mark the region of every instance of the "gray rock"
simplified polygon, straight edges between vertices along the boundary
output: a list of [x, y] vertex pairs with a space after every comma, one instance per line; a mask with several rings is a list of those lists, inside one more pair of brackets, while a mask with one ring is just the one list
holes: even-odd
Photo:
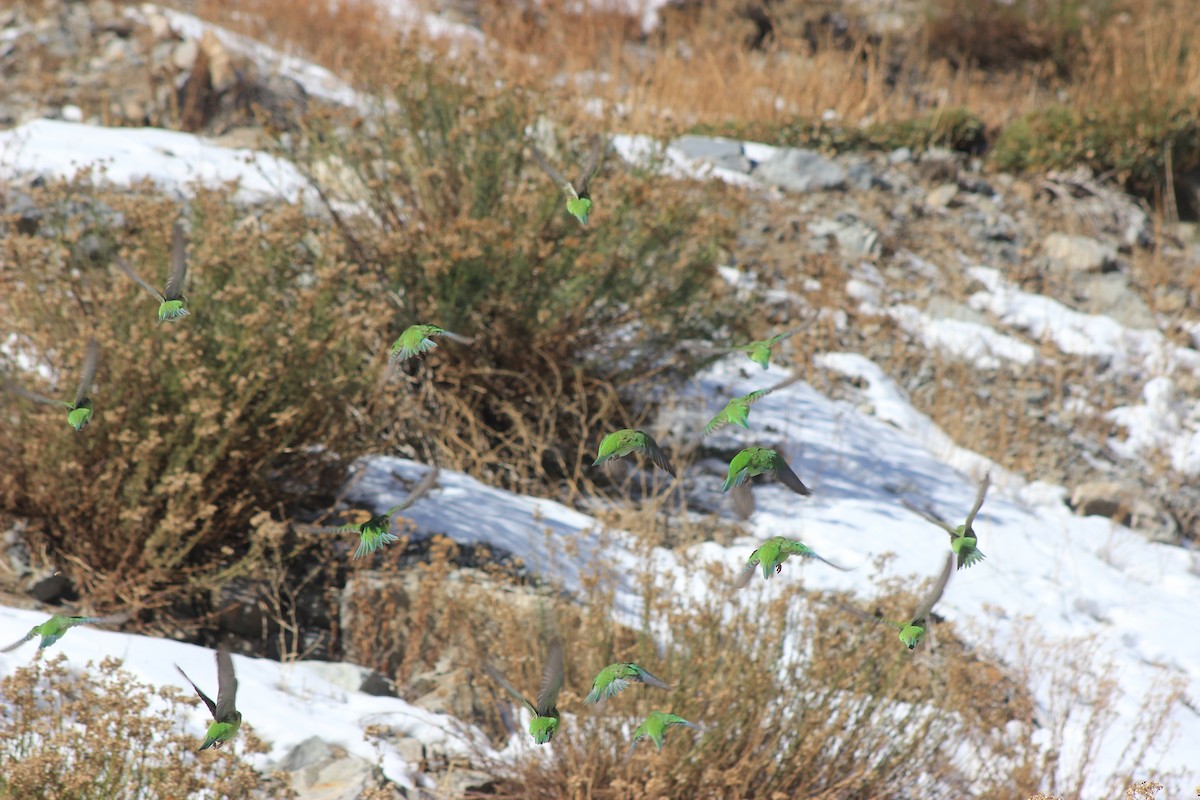
[[199, 45], [196, 39], [186, 39], [175, 45], [171, 54], [171, 64], [180, 70], [191, 70], [196, 60], [197, 55], [199, 51]]
[[1047, 236], [1043, 242], [1043, 252], [1052, 263], [1062, 269], [1073, 272], [1096, 272], [1115, 268], [1117, 255], [1115, 246], [1084, 236], [1055, 233]]
[[1178, 539], [1179, 527], [1173, 516], [1146, 498], [1144, 490], [1130, 484], [1113, 481], [1092, 481], [1079, 484], [1073, 489], [1069, 504], [1080, 516], [1103, 516], [1146, 534], [1152, 541], [1174, 542]]
[[871, 164], [865, 161], [857, 161], [848, 165], [847, 172], [847, 177], [849, 185], [855, 189], [864, 190], [869, 190], [877, 186], [878, 182]]
[[912, 161], [913, 154], [910, 148], [906, 147], [900, 147], [888, 154], [887, 159], [889, 164], [894, 165], [899, 165], [908, 163]]
[[293, 747], [289, 752], [279, 763], [277, 768], [282, 771], [289, 772], [295, 772], [302, 769], [320, 764], [333, 758], [333, 752], [329, 745], [317, 736], [311, 736]]
[[290, 773], [292, 787], [296, 792], [297, 800], [355, 800], [369, 789], [379, 786], [381, 782], [376, 765], [362, 758], [351, 755], [341, 747], [331, 746], [314, 736], [302, 742], [292, 749], [279, 766], [281, 770]]
[[362, 692], [376, 696], [398, 696], [390, 681], [372, 669], [354, 664], [342, 662], [302, 661], [302, 666], [337, 687], [348, 692]]
[[945, 183], [928, 192], [925, 199], [926, 205], [932, 208], [949, 208], [958, 192], [958, 187], [956, 183]]
[[26, 592], [41, 602], [52, 602], [61, 598], [68, 590], [70, 586], [68, 579], [57, 570], [45, 569], [35, 574], [26, 581]]
[[740, 141], [727, 139], [689, 135], [684, 135], [672, 141], [670, 146], [679, 150], [689, 158], [712, 160], [731, 158], [744, 157], [743, 147]]
[[846, 172], [839, 164], [815, 151], [792, 148], [784, 148], [757, 166], [751, 173], [762, 182], [779, 187], [787, 191], [804, 192], [838, 189], [844, 188], [846, 181]]
[[849, 214], [843, 214], [832, 220], [825, 218], [815, 220], [809, 223], [808, 230], [813, 237], [832, 237], [837, 244], [841, 252], [848, 256], [864, 256], [877, 255], [881, 250], [879, 235], [875, 229]]
[[1107, 315], [1124, 325], [1133, 328], [1155, 329], [1159, 326], [1155, 315], [1145, 301], [1129, 287], [1127, 276], [1120, 272], [1102, 273], [1077, 273], [1072, 275], [1070, 282], [1077, 306], [1088, 313]]

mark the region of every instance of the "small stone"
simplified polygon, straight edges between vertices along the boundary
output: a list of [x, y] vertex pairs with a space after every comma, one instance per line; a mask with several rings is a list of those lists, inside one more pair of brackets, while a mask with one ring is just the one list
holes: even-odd
[[948, 208], [951, 204], [958, 192], [958, 186], [954, 183], [946, 183], [937, 187], [929, 192], [926, 197], [926, 205], [932, 208]]
[[783, 148], [754, 169], [752, 174], [762, 182], [779, 187], [787, 191], [804, 192], [839, 189], [844, 188], [846, 181], [846, 171], [837, 163], [817, 152], [795, 148]]
[[171, 63], [178, 69], [184, 71], [191, 70], [195, 63], [197, 54], [199, 50], [199, 43], [194, 39], [187, 39], [178, 43], [173, 49], [171, 55]]
[[1050, 261], [1061, 268], [1069, 271], [1090, 272], [1104, 271], [1116, 268], [1117, 251], [1115, 246], [1084, 236], [1056, 233], [1048, 235], [1043, 243], [1043, 251]]
[[899, 147], [888, 154], [887, 159], [889, 164], [894, 165], [899, 165], [908, 163], [912, 161], [913, 154], [910, 148], [906, 147]]

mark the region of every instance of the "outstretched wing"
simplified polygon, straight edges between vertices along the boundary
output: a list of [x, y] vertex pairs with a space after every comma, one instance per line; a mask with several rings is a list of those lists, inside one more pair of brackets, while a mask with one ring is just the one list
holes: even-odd
[[757, 390], [746, 395], [741, 398], [747, 405], [751, 405], [772, 392], [774, 388], [769, 388], [767, 389]]
[[218, 677], [218, 697], [213, 717], [218, 721], [226, 721], [231, 714], [235, 712], [235, 700], [237, 688], [237, 682], [230, 653], [225, 648], [219, 648], [215, 655]]
[[642, 682], [651, 687], [670, 690], [672, 686], [651, 673], [647, 670], [639, 666], [635, 665], [639, 676]]
[[119, 268], [123, 271], [138, 284], [161, 302], [166, 300], [167, 298], [132, 269], [123, 257], [117, 256], [115, 260]]
[[811, 496], [811, 491], [802, 482], [796, 474], [781, 456], [775, 454], [773, 468], [778, 479], [786, 486], [790, 489], [804, 496]]
[[578, 199], [578, 194], [574, 186], [560, 173], [549, 163], [545, 156], [536, 145], [530, 144], [529, 147], [534, 158], [542, 169], [561, 189], [565, 193], [570, 197], [574, 199]]
[[541, 716], [546, 716], [555, 706], [564, 681], [564, 658], [561, 642], [556, 638], [551, 642], [543, 672], [542, 681], [537, 698], [536, 712]]
[[756, 509], [756, 506], [752, 490], [752, 486], [747, 478], [740, 483], [736, 484], [732, 491], [733, 507], [736, 515], [741, 519], [745, 520], [752, 516]]
[[515, 689], [499, 671], [492, 664], [485, 663], [482, 668], [490, 677], [520, 703], [525, 704], [533, 713], [538, 714], [537, 707], [525, 697], [522, 693]]
[[28, 390], [12, 381], [6, 379], [3, 383], [5, 389], [21, 396], [29, 400], [42, 404], [60, 406], [70, 408], [71, 404], [61, 400], [54, 399], [44, 395]]
[[2, 649], [0, 653], [8, 653], [18, 648], [35, 637], [38, 633], [38, 626], [35, 626], [26, 636]]
[[642, 432], [644, 442], [643, 451], [653, 462], [657, 466], [667, 472], [672, 478], [676, 477], [676, 472], [668, 457], [651, 436]]
[[934, 515], [931, 511], [921, 509], [906, 499], [902, 499], [901, 502], [906, 508], [933, 524], [940, 527], [952, 536], [957, 536], [957, 531], [947, 523]]
[[189, 683], [200, 698], [208, 708], [215, 721], [216, 719], [216, 705], [187, 675], [176, 663], [176, 668], [179, 672]]
[[750, 557], [747, 563], [734, 579], [733, 587], [736, 591], [746, 587], [752, 579], [759, 564], [757, 552]]
[[75, 397], [74, 404], [77, 408], [86, 398], [92, 387], [97, 370], [99, 351], [99, 346], [95, 338], [88, 338], [80, 382]]
[[969, 534], [973, 533], [973, 523], [976, 516], [983, 505], [990, 483], [990, 472], [985, 474], [984, 478], [981, 480], [975, 501], [966, 519], [964, 530]]
[[434, 463], [409, 494], [404, 501], [390, 508], [386, 513], [390, 517], [397, 513], [410, 507], [428, 493], [435, 486], [439, 473], [439, 467]]
[[171, 263], [163, 295], [166, 300], [179, 300], [182, 296], [182, 290], [187, 267], [186, 254], [186, 241], [182, 223], [177, 221], [173, 224], [172, 235]]
[[592, 136], [590, 153], [588, 159], [585, 163], [574, 188], [580, 196], [586, 196], [590, 182], [598, 169], [603, 149], [603, 140], [599, 133]]
[[781, 547], [781, 551], [791, 555], [814, 559], [822, 562], [836, 569], [843, 571], [849, 571], [849, 569], [835, 564], [822, 557], [813, 550], [802, 543], [791, 540], [785, 540]]
[[951, 552], [947, 558], [946, 563], [934, 586], [918, 607], [911, 619], [915, 621], [926, 619], [933, 607], [941, 597], [945, 589], [951, 574], [954, 570], [955, 564], [955, 555]]
[[794, 335], [800, 332], [800, 329], [792, 329], [792, 330], [776, 335], [768, 339], [767, 342], [768, 346], [773, 346], [781, 341]]

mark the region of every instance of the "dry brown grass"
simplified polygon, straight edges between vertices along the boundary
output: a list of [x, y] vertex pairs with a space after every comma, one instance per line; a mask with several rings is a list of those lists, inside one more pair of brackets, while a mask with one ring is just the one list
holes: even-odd
[[243, 724], [236, 748], [196, 755], [197, 736], [184, 733], [179, 721], [190, 697], [171, 686], [155, 690], [122, 670], [120, 660], [108, 659], [79, 671], [67, 670], [65, 657], [59, 656], [24, 667], [0, 680], [0, 761], [0, 798], [7, 800], [130, 800], [149, 797], [166, 798], [236, 797], [295, 798], [286, 777], [261, 775], [234, 753], [262, 753], [268, 750], [247, 724]]

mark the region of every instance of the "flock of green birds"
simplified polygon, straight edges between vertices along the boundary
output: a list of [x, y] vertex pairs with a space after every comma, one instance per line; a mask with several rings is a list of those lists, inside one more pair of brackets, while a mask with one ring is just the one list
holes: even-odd
[[[953, 570], [971, 566], [984, 559], [972, 524], [983, 503], [990, 482], [985, 475], [965, 523], [955, 527], [906, 501], [904, 505], [950, 534], [950, 553], [937, 580], [912, 615], [898, 622], [843, 605], [846, 611], [897, 628], [900, 642], [911, 651], [924, 639], [932, 609], [941, 597]], [[755, 512], [751, 478], [770, 474], [801, 497], [812, 494], [777, 450], [754, 446], [743, 449], [731, 459], [721, 493], [732, 492], [734, 511], [745, 520]], [[563, 652], [558, 637], [551, 637], [536, 703], [521, 693], [491, 664], [483, 665], [486, 673], [533, 714], [528, 731], [537, 744], [549, 743], [560, 727], [560, 714], [556, 705], [564, 680]], [[218, 698], [215, 703], [177, 666], [214, 717], [200, 750], [220, 746], [236, 734], [242, 718], [234, 706], [237, 684], [230, 653], [221, 647], [215, 653], [218, 676]], [[161, 293], [118, 258], [117, 266], [159, 301], [158, 321], [174, 323], [189, 315], [183, 289], [187, 269], [186, 240], [181, 222], [173, 226], [170, 264], [165, 288]], [[5, 389], [38, 403], [66, 407], [68, 424], [79, 433], [92, 421], [94, 405], [90, 396], [100, 356], [96, 339], [87, 340], [79, 385], [72, 401], [57, 400], [28, 390], [5, 378]], [[766, 580], [781, 572], [783, 565], [791, 556], [817, 560], [843, 571], [801, 542], [775, 535], [753, 551], [732, 585], [736, 590], [747, 586], [758, 568]], [[529, 145], [535, 161], [565, 193], [567, 212], [585, 225], [593, 208], [588, 186], [598, 167], [603, 149], [602, 138], [593, 137], [588, 161], [574, 185], [560, 174], [536, 146]], [[639, 452], [674, 479], [677, 472], [662, 447], [644, 430], [620, 429], [602, 438], [593, 467]], [[634, 662], [620, 662], [606, 665], [595, 678], [584, 703], [599, 704], [619, 694], [632, 683], [669, 690], [671, 686]], [[416, 500], [417, 492], [408, 500], [362, 522], [331, 529], [360, 536], [352, 558], [359, 559], [398, 539], [391, 531], [392, 517]], [[431, 324], [413, 324], [402, 332], [391, 347], [389, 360], [394, 363], [418, 357], [436, 348], [439, 336], [468, 345], [472, 339]], [[100, 617], [55, 615], [0, 652], [9, 652], [40, 636], [39, 654], [76, 625], [120, 623], [128, 616]], [[771, 392], [768, 388], [733, 398], [705, 425], [705, 436], [730, 424], [749, 429], [750, 406]], [[666, 729], [679, 725], [701, 730], [700, 726], [674, 714], [654, 710], [634, 731], [631, 747], [647, 737], [661, 750]], [[729, 348], [730, 352], [743, 352], [764, 370], [769, 368], [773, 347], [798, 332], [794, 330]]]

